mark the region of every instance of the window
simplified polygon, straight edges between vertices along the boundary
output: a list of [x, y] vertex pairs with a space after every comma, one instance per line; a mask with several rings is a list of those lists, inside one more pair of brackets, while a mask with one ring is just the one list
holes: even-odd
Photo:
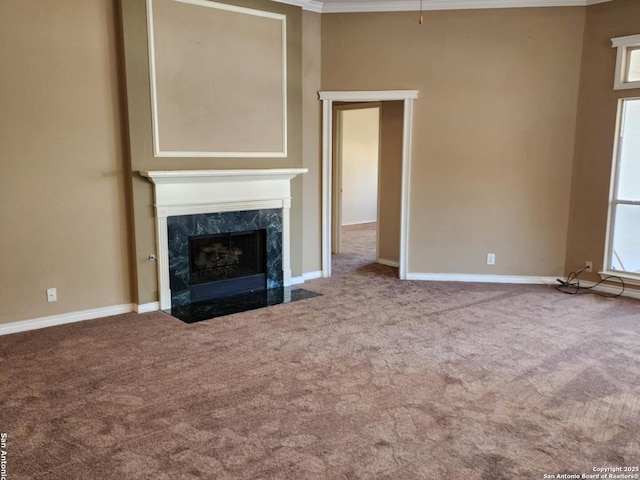
[[612, 38], [612, 46], [617, 49], [616, 72], [615, 70], [614, 90], [640, 88], [640, 35], [633, 35], [629, 36]]
[[629, 275], [640, 280], [640, 98], [629, 98], [619, 100], [617, 138], [614, 155], [614, 160], [608, 230], [608, 244], [605, 262], [610, 272], [630, 274]]
[[636, 82], [640, 81], [640, 47], [636, 47], [628, 50], [628, 64], [626, 72], [626, 80], [629, 82]]

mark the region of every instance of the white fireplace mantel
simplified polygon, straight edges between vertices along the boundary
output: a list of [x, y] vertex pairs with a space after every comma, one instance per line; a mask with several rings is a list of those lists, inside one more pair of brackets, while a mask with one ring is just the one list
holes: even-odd
[[162, 309], [171, 309], [171, 295], [169, 279], [168, 237], [167, 217], [171, 216], [278, 208], [283, 208], [282, 229], [283, 284], [288, 287], [291, 283], [289, 226], [291, 201], [290, 180], [296, 176], [308, 172], [307, 168], [286, 168], [282, 169], [193, 170], [151, 171], [141, 171], [140, 175], [149, 179], [154, 185], [154, 201], [156, 220], [156, 235], [158, 252], [158, 268], [160, 303]]
[[253, 179], [264, 179], [264, 178], [289, 180], [299, 174], [305, 173], [309, 170], [306, 168], [282, 168], [280, 169], [240, 169], [218, 170], [184, 170], [162, 171], [143, 171], [139, 173], [143, 176], [148, 177], [156, 184], [184, 183], [187, 178], [192, 182], [240, 181], [250, 181]]

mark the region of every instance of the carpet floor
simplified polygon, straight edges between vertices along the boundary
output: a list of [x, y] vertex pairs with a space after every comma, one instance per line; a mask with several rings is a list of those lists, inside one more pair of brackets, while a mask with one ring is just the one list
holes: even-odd
[[6, 480], [45, 479], [88, 480], [366, 479], [487, 480], [561, 478], [558, 474], [597, 474], [594, 468], [640, 466], [640, 302], [626, 298], [611, 299], [590, 295], [565, 295], [545, 286], [398, 281], [395, 269], [373, 263], [374, 225], [346, 228], [344, 252], [335, 258], [333, 278], [310, 281], [304, 287], [323, 296], [188, 325], [161, 312], [123, 315], [0, 337], [0, 432], [6, 432]]

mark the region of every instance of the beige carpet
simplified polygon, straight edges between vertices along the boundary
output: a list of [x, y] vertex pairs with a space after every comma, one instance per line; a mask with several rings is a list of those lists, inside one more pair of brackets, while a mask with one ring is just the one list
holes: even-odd
[[8, 432], [8, 480], [39, 479], [157, 479], [398, 479], [459, 480], [542, 479], [544, 474], [592, 474], [595, 467], [640, 465], [640, 302], [628, 299], [606, 299], [591, 295], [565, 295], [543, 286], [399, 282], [393, 269], [372, 264], [372, 254], [362, 250], [374, 237], [372, 225], [347, 229], [345, 251], [335, 262], [335, 277], [311, 282], [304, 287], [324, 294], [320, 297], [189, 325], [161, 313], [132, 314], [0, 337], [0, 432]]

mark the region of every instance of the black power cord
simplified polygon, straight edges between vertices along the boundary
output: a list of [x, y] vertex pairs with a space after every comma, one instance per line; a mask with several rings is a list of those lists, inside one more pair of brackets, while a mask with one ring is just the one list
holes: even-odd
[[[555, 288], [560, 292], [568, 294], [591, 293], [604, 297], [611, 298], [615, 298], [621, 296], [625, 290], [625, 285], [624, 281], [621, 277], [610, 275], [605, 276], [598, 282], [590, 286], [580, 286], [579, 275], [588, 270], [584, 267], [583, 269], [569, 273], [566, 280], [559, 279], [555, 280], [560, 284]], [[613, 279], [620, 282], [622, 289], [618, 294], [611, 294], [595, 290], [596, 287], [609, 279]]]

